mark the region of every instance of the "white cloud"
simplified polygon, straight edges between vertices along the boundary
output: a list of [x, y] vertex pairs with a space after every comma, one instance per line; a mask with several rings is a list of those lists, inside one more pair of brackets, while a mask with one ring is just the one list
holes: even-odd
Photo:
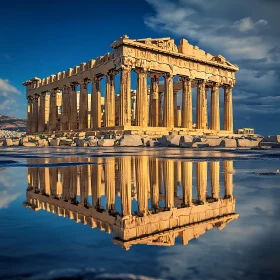
[[251, 31], [257, 28], [257, 27], [266, 25], [269, 23], [266, 20], [262, 19], [256, 22], [252, 22], [254, 21], [249, 17], [245, 17], [247, 18], [244, 18], [234, 22], [233, 26], [237, 28], [240, 32], [244, 32]]
[[5, 96], [9, 93], [18, 94], [19, 96], [20, 92], [17, 88], [10, 84], [9, 80], [6, 79], [6, 80], [0, 78], [0, 95]]

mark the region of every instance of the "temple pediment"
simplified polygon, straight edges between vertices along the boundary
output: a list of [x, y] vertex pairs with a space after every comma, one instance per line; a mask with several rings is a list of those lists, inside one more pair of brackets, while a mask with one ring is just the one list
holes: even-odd
[[147, 38], [134, 40], [135, 42], [139, 42], [150, 46], [154, 46], [159, 48], [173, 52], [178, 52], [178, 49], [176, 45], [173, 40], [169, 37], [165, 37], [167, 38]]

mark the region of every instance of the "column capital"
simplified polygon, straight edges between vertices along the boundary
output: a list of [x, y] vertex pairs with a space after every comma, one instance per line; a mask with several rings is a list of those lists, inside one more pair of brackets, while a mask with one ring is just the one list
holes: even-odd
[[191, 81], [191, 78], [188, 76], [180, 76], [179, 79], [180, 82], [184, 82]]
[[104, 74], [99, 74], [101, 75], [97, 75], [93, 76], [92, 81], [95, 83], [99, 82], [104, 78]]
[[166, 79], [173, 78], [173, 74], [169, 72], [165, 72], [161, 75]]
[[204, 84], [205, 85], [206, 84], [206, 80], [202, 79], [198, 79], [196, 80], [198, 85]]
[[34, 97], [36, 103], [37, 100], [37, 103], [40, 96], [39, 94], [35, 94]]
[[77, 89], [75, 88], [79, 85], [78, 82], [74, 82], [70, 83], [70, 85], [73, 91]]
[[158, 80], [160, 76], [161, 78], [162, 74], [162, 73], [153, 72], [149, 72], [149, 74], [148, 74], [151, 79], [157, 79]]
[[214, 88], [218, 88], [222, 85], [218, 82], [214, 82], [210, 81], [208, 84], [209, 88], [213, 89]]
[[131, 71], [132, 67], [131, 65], [121, 65], [120, 69], [122, 70], [120, 71]]
[[226, 84], [222, 84], [221, 87], [225, 89], [230, 89], [228, 88], [232, 89], [233, 87], [233, 85]]
[[107, 72], [106, 76], [107, 76], [111, 77], [117, 75], [119, 71], [115, 69], [111, 69]]
[[147, 74], [148, 70], [147, 72], [147, 68], [139, 67], [135, 68], [134, 71], [138, 74]]

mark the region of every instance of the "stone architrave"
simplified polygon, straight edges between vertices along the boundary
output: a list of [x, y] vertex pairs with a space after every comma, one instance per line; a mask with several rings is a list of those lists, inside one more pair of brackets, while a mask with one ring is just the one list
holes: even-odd
[[85, 80], [80, 84], [80, 99], [79, 106], [79, 129], [83, 130], [88, 128], [88, 82], [89, 81]]
[[40, 100], [39, 115], [38, 126], [38, 130], [39, 132], [43, 132], [45, 131], [46, 119], [46, 92], [44, 92], [40, 94]]
[[182, 116], [181, 123], [182, 123], [181, 127], [184, 128], [192, 129], [192, 122], [193, 124], [192, 117], [192, 94], [191, 79], [188, 77], [181, 77], [180, 79], [182, 83]]
[[214, 130], [219, 131], [220, 129], [220, 116], [219, 97], [219, 87], [217, 83], [215, 83], [212, 85], [211, 94], [211, 103], [210, 122], [210, 126], [211, 130]]
[[224, 88], [224, 130], [229, 131], [232, 133], [233, 131], [233, 115], [232, 96], [232, 86], [228, 85], [225, 85]]
[[121, 74], [120, 103], [120, 110], [119, 125], [122, 126], [131, 126], [131, 67], [127, 66], [122, 66]]
[[136, 102], [136, 126], [142, 127], [146, 127], [148, 126], [147, 97], [147, 73], [146, 69], [140, 68], [134, 69], [137, 74], [137, 90], [136, 95], [137, 93]]
[[91, 106], [91, 120], [92, 128], [96, 129], [101, 127], [101, 94], [100, 81], [103, 79], [104, 75], [99, 75], [101, 76], [94, 76], [92, 80], [92, 87]]
[[106, 76], [106, 86], [105, 105], [105, 127], [114, 127], [115, 125], [115, 83], [114, 79], [115, 76], [118, 72], [117, 71], [112, 69], [113, 70], [109, 70]]
[[151, 73], [150, 76], [150, 103], [149, 122], [149, 126], [156, 127], [160, 126], [159, 125], [159, 89], [158, 85], [159, 81], [159, 77], [157, 74]]
[[205, 129], [206, 127], [206, 113], [207, 109], [206, 108], [205, 89], [205, 81], [203, 80], [198, 80], [197, 83], [197, 97], [196, 116], [196, 128], [199, 129]]
[[78, 84], [77, 83], [73, 83], [71, 84], [70, 99], [70, 114], [69, 118], [70, 128], [71, 130], [75, 130], [78, 129], [78, 121], [77, 104], [77, 93], [76, 88]]
[[52, 90], [50, 93], [50, 102], [49, 119], [49, 125], [48, 130], [50, 131], [54, 131], [56, 130], [57, 120], [57, 114], [56, 97], [56, 90]]
[[170, 73], [166, 73], [163, 75], [165, 79], [164, 104], [163, 121], [163, 126], [166, 127], [170, 128], [174, 127], [174, 111], [173, 92], [173, 77]]

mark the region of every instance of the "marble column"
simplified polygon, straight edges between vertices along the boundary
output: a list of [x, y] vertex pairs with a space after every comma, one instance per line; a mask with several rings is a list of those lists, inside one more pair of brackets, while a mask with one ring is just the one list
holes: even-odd
[[100, 83], [104, 76], [102, 75], [100, 76], [95, 76], [92, 81], [92, 87], [91, 106], [91, 120], [92, 128], [96, 129], [101, 127], [101, 90]]
[[231, 131], [229, 132], [233, 133], [233, 115], [232, 96], [232, 87], [228, 85], [225, 85], [224, 88], [224, 130]]
[[174, 90], [173, 93], [174, 91], [173, 98], [174, 114], [174, 127], [178, 127], [178, 122], [177, 107], [177, 91]]
[[210, 162], [210, 166], [211, 184], [211, 192], [212, 196], [214, 199], [218, 199], [219, 198], [220, 186], [219, 180], [220, 168], [220, 162], [216, 161], [218, 162]]
[[163, 170], [165, 197], [165, 208], [168, 210], [172, 209], [174, 206], [174, 161], [172, 160], [164, 160], [163, 163]]
[[159, 87], [158, 78], [159, 78], [157, 74], [151, 73], [150, 76], [150, 110], [149, 115], [150, 117], [149, 122], [149, 126], [156, 127], [158, 127], [159, 123]]
[[31, 133], [32, 117], [32, 97], [30, 96], [26, 98], [28, 99], [27, 111], [27, 134]]
[[56, 92], [54, 89], [50, 94], [50, 102], [49, 119], [49, 125], [48, 130], [50, 131], [54, 131], [56, 130], [57, 120], [57, 114], [56, 97]]
[[204, 125], [205, 129], [208, 129], [209, 128], [208, 121], [208, 103], [207, 94], [209, 87], [207, 86], [205, 86], [205, 116]]
[[233, 161], [224, 161], [223, 164], [224, 174], [224, 178], [225, 194], [225, 198], [231, 198], [233, 195], [233, 176], [234, 172], [233, 165]]
[[110, 212], [111, 214], [112, 210], [115, 210], [115, 158], [111, 157], [113, 158], [105, 158], [105, 184], [106, 204], [106, 210]]
[[197, 162], [196, 169], [197, 190], [198, 199], [200, 203], [205, 203], [206, 201], [207, 183], [207, 162]]
[[117, 71], [115, 70], [109, 70], [106, 76], [106, 86], [105, 105], [105, 127], [114, 127], [115, 125], [115, 85], [114, 78], [117, 73]]
[[121, 215], [123, 216], [127, 216], [131, 215], [132, 206], [131, 205], [131, 156], [124, 156], [126, 157], [121, 157], [119, 160], [119, 166], [120, 182], [121, 202]]
[[173, 128], [174, 126], [174, 111], [173, 92], [173, 77], [170, 73], [166, 73], [164, 74], [165, 82], [164, 100], [163, 125], [164, 127]]
[[182, 112], [181, 127], [184, 128], [192, 129], [192, 122], [193, 124], [192, 115], [192, 94], [191, 79], [188, 77], [181, 77], [180, 79], [182, 82]]
[[220, 130], [220, 116], [219, 97], [219, 88], [217, 83], [214, 83], [211, 90], [211, 103], [210, 122], [210, 126], [211, 130]]
[[35, 103], [35, 99], [33, 96], [31, 99], [30, 113], [31, 117], [30, 128], [30, 132], [33, 133], [34, 133], [34, 113]]
[[62, 116], [61, 129], [64, 130], [70, 130], [70, 123], [71, 105], [70, 92], [71, 90], [69, 86], [65, 86], [63, 89], [62, 98]]
[[197, 97], [196, 116], [196, 128], [199, 129], [205, 129], [206, 127], [206, 121], [205, 116], [206, 118], [206, 113], [207, 109], [206, 108], [205, 89], [205, 81], [203, 80], [198, 80], [197, 83]]
[[161, 92], [159, 92], [159, 100], [158, 105], [159, 105], [158, 109], [159, 115], [158, 126], [162, 127], [163, 125], [163, 112], [162, 103], [162, 99], [163, 93]]
[[193, 164], [192, 162], [188, 162], [184, 161], [181, 163], [182, 167], [182, 183], [183, 201], [183, 206], [191, 207], [192, 205], [192, 172]]
[[119, 125], [122, 126], [131, 126], [131, 72], [131, 67], [122, 66], [121, 74], [120, 95], [120, 108]]
[[38, 130], [39, 132], [43, 132], [45, 131], [46, 119], [46, 92], [43, 92], [42, 94], [41, 92], [40, 99], [39, 115]]
[[73, 130], [78, 129], [78, 121], [77, 104], [77, 93], [76, 89], [77, 87], [77, 83], [72, 83], [71, 86], [70, 98], [70, 102], [71, 112], [69, 117], [70, 121], [70, 129]]
[[88, 81], [86, 80], [81, 83], [80, 84], [80, 89], [79, 108], [79, 128], [80, 130], [87, 129], [88, 127]]
[[136, 95], [137, 93], [136, 102], [136, 126], [143, 127], [147, 127], [148, 125], [147, 98], [147, 73], [145, 69], [141, 68], [134, 69], [137, 74], [137, 88]]

